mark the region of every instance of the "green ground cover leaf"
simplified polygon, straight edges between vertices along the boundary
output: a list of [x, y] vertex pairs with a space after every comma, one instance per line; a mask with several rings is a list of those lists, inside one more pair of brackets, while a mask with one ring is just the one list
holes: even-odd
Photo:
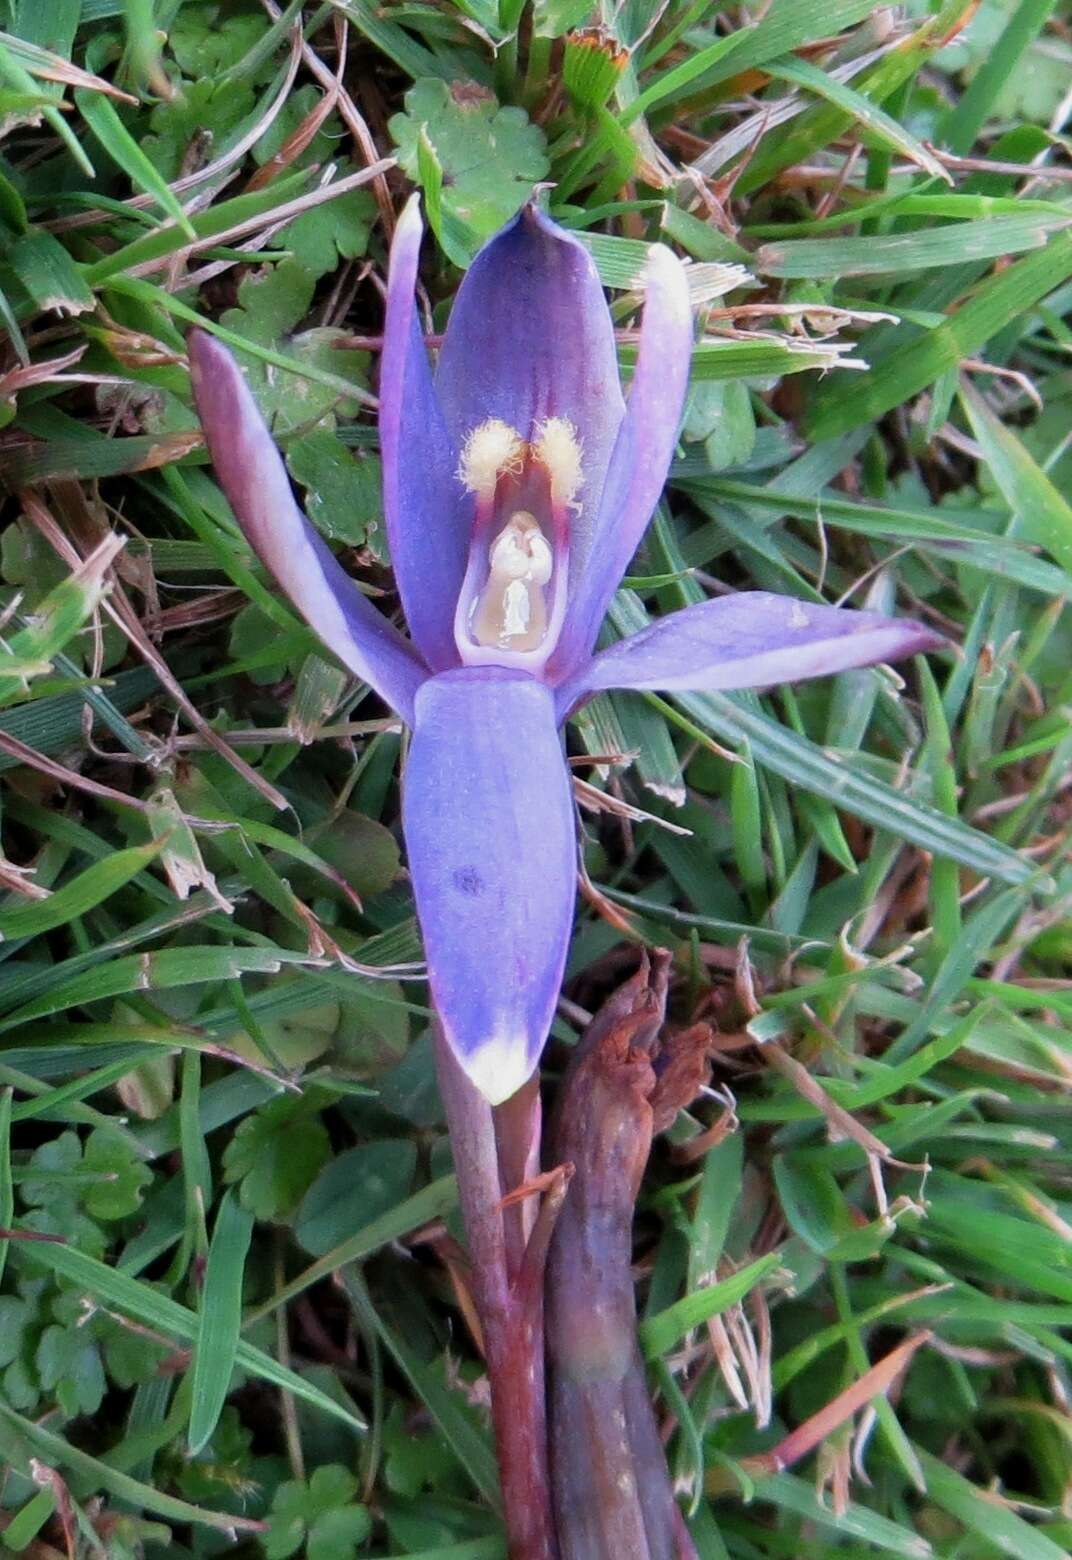
[[[337, 381], [350, 381], [356, 393], [362, 386], [353, 352], [338, 349], [340, 330], [316, 326], [296, 332], [295, 327], [308, 315], [318, 274], [297, 259], [288, 259], [247, 278], [239, 288], [239, 306], [223, 315], [222, 324], [241, 338], [270, 349], [285, 350], [299, 365], [323, 371]], [[359, 409], [357, 400], [340, 400], [338, 389], [296, 374], [282, 376], [261, 358], [246, 353], [243, 364], [264, 416], [279, 433], [315, 425], [338, 410], [351, 416]]]
[[245, 1118], [226, 1150], [224, 1164], [226, 1180], [240, 1183], [239, 1195], [243, 1206], [264, 1221], [292, 1211], [309, 1187], [328, 1158], [331, 1146], [326, 1130], [303, 1101], [281, 1096]]
[[304, 1249], [320, 1258], [404, 1202], [411, 1186], [416, 1165], [415, 1145], [405, 1140], [385, 1139], [341, 1153], [325, 1165], [308, 1188], [295, 1217], [295, 1234]]
[[281, 1485], [276, 1492], [269, 1518], [269, 1530], [265, 1543], [267, 1560], [285, 1560], [302, 1549], [309, 1560], [351, 1560], [371, 1531], [371, 1518], [365, 1507], [353, 1500], [358, 1488], [357, 1480], [339, 1464], [317, 1467], [306, 1485], [294, 1480]]
[[[396, 114], [389, 124], [402, 166], [410, 177], [427, 186], [429, 176], [442, 181], [434, 196], [441, 211], [438, 235], [454, 263], [466, 265], [480, 243], [515, 213], [548, 168], [543, 135], [521, 109], [500, 105], [492, 95], [474, 83], [421, 79], [406, 93], [404, 113]], [[421, 145], [426, 148], [428, 163], [423, 175], [419, 166]]]

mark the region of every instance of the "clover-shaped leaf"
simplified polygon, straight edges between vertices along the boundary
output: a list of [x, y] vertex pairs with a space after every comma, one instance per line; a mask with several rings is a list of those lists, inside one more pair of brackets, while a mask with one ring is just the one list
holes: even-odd
[[35, 1363], [41, 1386], [47, 1392], [54, 1392], [64, 1414], [70, 1417], [83, 1413], [91, 1414], [97, 1412], [104, 1395], [106, 1382], [97, 1342], [92, 1334], [79, 1328], [57, 1324], [44, 1328], [36, 1350]]
[[108, 1177], [98, 1182], [89, 1182], [84, 1197], [85, 1210], [94, 1218], [109, 1221], [125, 1217], [139, 1207], [145, 1189], [152, 1179], [151, 1169], [136, 1156], [133, 1150], [123, 1138], [104, 1127], [91, 1132], [85, 1143], [83, 1154], [83, 1168], [90, 1174]]
[[374, 198], [364, 190], [358, 190], [302, 213], [288, 224], [273, 238], [271, 246], [286, 250], [307, 274], [318, 277], [336, 269], [342, 260], [354, 259], [364, 254], [376, 211]]
[[233, 661], [254, 663], [244, 670], [251, 682], [259, 686], [270, 685], [281, 680], [289, 672], [296, 675], [304, 658], [304, 647], [289, 655], [285, 641], [280, 659], [264, 660], [264, 656], [279, 640], [277, 625], [257, 604], [249, 602], [237, 613], [232, 623], [228, 641], [228, 650]]
[[460, 265], [466, 265], [481, 243], [513, 216], [548, 169], [545, 138], [521, 108], [501, 105], [486, 89], [468, 81], [448, 83], [436, 78], [420, 78], [405, 96], [405, 113], [395, 115], [388, 123], [404, 170], [424, 187], [429, 219], [449, 257]]
[[29, 1229], [41, 1234], [61, 1236], [91, 1256], [102, 1257], [107, 1241], [98, 1224], [83, 1212], [82, 1203], [86, 1186], [76, 1178], [81, 1165], [81, 1146], [76, 1133], [69, 1131], [34, 1150], [26, 1175], [19, 1185], [21, 1200], [30, 1207], [24, 1222]]
[[34, 1151], [26, 1174], [20, 1185], [20, 1196], [30, 1210], [25, 1219], [26, 1226], [38, 1233], [61, 1236], [89, 1255], [101, 1257], [107, 1243], [97, 1221], [121, 1219], [137, 1209], [152, 1175], [123, 1137], [107, 1128], [94, 1129], [83, 1146], [76, 1132], [67, 1131]]
[[158, 1374], [162, 1365], [172, 1351], [166, 1343], [146, 1336], [142, 1330], [104, 1312], [99, 1312], [94, 1318], [94, 1331], [99, 1341], [108, 1375], [116, 1386], [127, 1388], [151, 1380]]
[[0, 537], [0, 573], [6, 582], [23, 588], [23, 600], [30, 606], [34, 606], [65, 577], [64, 565], [41, 535], [25, 521], [16, 521], [7, 527]]
[[63, 1215], [82, 1208], [94, 1219], [114, 1220], [134, 1212], [140, 1204], [143, 1191], [151, 1178], [151, 1172], [122, 1137], [106, 1128], [97, 1128], [88, 1136], [84, 1149], [76, 1133], [68, 1131], [37, 1149], [31, 1159], [31, 1173], [22, 1181], [21, 1194], [25, 1203]]
[[[311, 309], [317, 279], [337, 268], [341, 261], [364, 253], [376, 207], [366, 191], [355, 191], [321, 207], [304, 212], [274, 236], [273, 244], [286, 251], [286, 258], [246, 277], [238, 287], [238, 307], [226, 311], [221, 322], [247, 340], [286, 354], [297, 361], [364, 388], [367, 357], [337, 346], [345, 331], [332, 327], [316, 327], [294, 333]], [[333, 427], [335, 411], [353, 416], [359, 404], [327, 385], [275, 367], [240, 351], [238, 355], [263, 415], [277, 432], [324, 422]]]
[[[248, 277], [239, 286], [239, 307], [226, 311], [220, 323], [248, 340], [280, 352], [307, 366], [361, 386], [362, 378], [354, 352], [336, 349], [341, 331], [325, 326], [291, 334], [311, 307], [317, 275], [293, 257]], [[237, 352], [263, 415], [275, 432], [313, 424], [339, 410], [352, 415], [359, 405], [328, 385], [265, 364], [264, 359]]]
[[306, 1100], [279, 1096], [244, 1119], [224, 1153], [225, 1179], [230, 1183], [241, 1181], [239, 1196], [243, 1206], [262, 1219], [271, 1219], [293, 1210], [330, 1154], [330, 1140], [321, 1122], [310, 1114]]
[[308, 1531], [306, 1543], [307, 1560], [348, 1560], [369, 1535], [371, 1522], [367, 1509], [361, 1505], [351, 1505], [325, 1512], [317, 1517]]
[[457, 1456], [446, 1439], [435, 1430], [415, 1427], [398, 1403], [392, 1405], [384, 1426], [384, 1481], [388, 1489], [410, 1501], [417, 1501], [425, 1490], [437, 1495], [458, 1495], [464, 1488], [464, 1477]]
[[9, 1405], [19, 1410], [31, 1410], [36, 1404], [40, 1394], [33, 1360], [38, 1334], [36, 1305], [26, 1297], [0, 1296], [0, 1394]]
[[10, 1365], [18, 1356], [23, 1346], [25, 1333], [33, 1318], [33, 1310], [25, 1298], [0, 1295], [0, 1368]]
[[261, 36], [263, 25], [255, 10], [243, 11], [222, 0], [197, 0], [192, 4], [185, 4], [168, 33], [169, 46], [184, 73], [194, 78], [210, 77], [235, 65], [246, 56]]
[[702, 440], [710, 468], [715, 471], [742, 464], [748, 460], [755, 442], [756, 426], [749, 389], [742, 381], [707, 381], [694, 387], [690, 394], [684, 431], [687, 440]]
[[297, 1553], [304, 1541], [307, 1560], [352, 1560], [357, 1548], [370, 1534], [371, 1522], [367, 1509], [352, 1500], [358, 1489], [357, 1481], [342, 1465], [328, 1464], [315, 1470], [308, 1482], [288, 1481], [278, 1487], [269, 1516], [269, 1532], [263, 1543], [268, 1560], [284, 1560]]
[[253, 108], [255, 99], [248, 85], [237, 81], [222, 83], [208, 77], [187, 83], [171, 99], [160, 102], [154, 107], [149, 122], [153, 133], [142, 138], [142, 149], [161, 173], [170, 181], [178, 177], [192, 144], [219, 146]]
[[381, 512], [380, 490], [382, 477], [379, 459], [371, 454], [357, 459], [328, 428], [319, 427], [289, 445], [287, 463], [291, 474], [306, 491], [306, 513], [324, 536], [353, 545], [360, 545], [368, 540], [370, 526], [382, 536], [378, 523]]
[[77, 1202], [77, 1192], [71, 1177], [81, 1163], [81, 1147], [77, 1134], [72, 1131], [67, 1131], [37, 1148], [32, 1155], [29, 1168], [20, 1185], [20, 1193], [23, 1201], [32, 1206], [47, 1207]]

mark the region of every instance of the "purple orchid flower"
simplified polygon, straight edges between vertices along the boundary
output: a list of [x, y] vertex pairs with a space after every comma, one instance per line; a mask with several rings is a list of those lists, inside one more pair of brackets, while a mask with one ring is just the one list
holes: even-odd
[[196, 403], [219, 479], [252, 548], [329, 650], [389, 704], [413, 730], [404, 776], [403, 827], [435, 1005], [449, 1044], [466, 1072], [492, 1104], [508, 1099], [533, 1073], [552, 1022], [572, 928], [576, 877], [576, 822], [560, 727], [586, 698], [603, 689], [718, 690], [750, 688], [840, 671], [933, 648], [939, 638], [920, 624], [753, 591], [711, 600], [668, 616], [597, 654], [592, 653], [604, 614], [656, 506], [673, 455], [689, 372], [692, 331], [685, 267], [662, 245], [649, 249], [642, 331], [628, 399], [623, 398], [612, 321], [592, 259], [578, 240], [529, 204], [480, 250], [459, 288], [434, 374], [426, 353], [415, 292], [422, 227], [416, 196], [399, 221], [391, 253], [380, 383], [380, 423], [387, 532], [409, 640], [362, 595], [296, 505], [282, 461], [234, 359], [212, 336], [195, 330], [188, 343]]

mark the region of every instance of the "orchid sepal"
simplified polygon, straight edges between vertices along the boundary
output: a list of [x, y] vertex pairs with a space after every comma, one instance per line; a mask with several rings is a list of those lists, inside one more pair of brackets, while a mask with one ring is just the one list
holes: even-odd
[[414, 697], [428, 670], [415, 648], [368, 599], [348, 576], [295, 502], [284, 463], [238, 365], [226, 347], [205, 331], [193, 330], [187, 340], [195, 402], [218, 477], [246, 539], [302, 617], [348, 670], [370, 685], [406, 721], [412, 720]]
[[465, 668], [429, 678], [417, 695], [414, 730], [403, 780], [403, 828], [436, 1009], [449, 1045], [470, 1078], [493, 1104], [501, 1103], [525, 1083], [536, 1067], [553, 1017], [572, 929], [576, 874], [576, 831], [572, 795], [550, 688], [525, 674], [499, 668]]

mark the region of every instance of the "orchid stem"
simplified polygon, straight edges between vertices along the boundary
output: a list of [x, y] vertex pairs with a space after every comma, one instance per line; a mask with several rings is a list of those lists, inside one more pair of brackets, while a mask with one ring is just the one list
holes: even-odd
[[[529, 1085], [495, 1112], [463, 1072], [435, 1025], [438, 1081], [447, 1119], [472, 1270], [472, 1291], [483, 1337], [510, 1560], [559, 1560], [551, 1507], [547, 1457], [542, 1284], [517, 1283], [523, 1271], [525, 1225], [532, 1218], [525, 1201], [503, 1213], [502, 1200], [539, 1155], [539, 1093]], [[528, 1142], [522, 1141], [521, 1125], [527, 1128]]]

